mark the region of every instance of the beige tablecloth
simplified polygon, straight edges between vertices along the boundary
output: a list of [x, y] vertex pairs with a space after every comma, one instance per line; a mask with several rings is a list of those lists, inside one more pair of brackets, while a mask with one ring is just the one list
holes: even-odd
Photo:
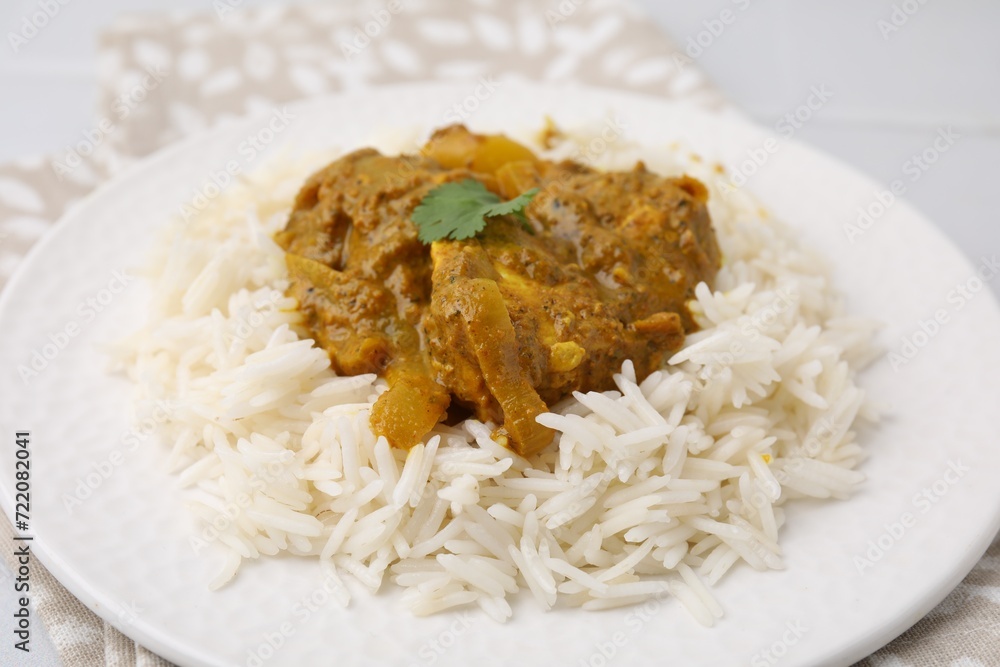
[[[61, 153], [0, 166], [0, 287], [5, 282], [30, 246], [78, 199], [134, 160], [192, 132], [304, 97], [392, 82], [486, 77], [578, 82], [643, 92], [720, 109], [728, 103], [706, 80], [695, 62], [687, 62], [655, 25], [624, 0], [481, 0], [469, 3], [444, 0], [396, 0], [248, 10], [235, 9], [241, 0], [216, 0], [211, 13], [123, 18], [105, 32], [100, 43], [100, 107], [92, 129]], [[947, 665], [965, 667], [1000, 665], [1000, 543], [995, 543], [975, 569], [941, 605], [899, 639], [859, 664], [891, 667]], [[131, 641], [87, 609], [36, 563], [32, 572], [33, 605], [66, 667], [101, 665], [121, 666], [170, 664]], [[0, 549], [12, 566], [12, 531], [6, 518], [0, 521]]]

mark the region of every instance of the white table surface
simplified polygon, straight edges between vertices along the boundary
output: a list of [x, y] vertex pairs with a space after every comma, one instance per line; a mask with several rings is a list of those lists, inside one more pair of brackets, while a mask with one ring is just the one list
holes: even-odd
[[[939, 129], [951, 126], [961, 137], [908, 190], [905, 197], [932, 219], [972, 260], [1000, 253], [1000, 213], [990, 197], [1000, 189], [1000, 11], [1000, 2], [988, 0], [955, 0], [924, 3], [898, 30], [884, 36], [877, 22], [890, 18], [895, 0], [702, 0], [698, 3], [663, 0], [635, 0], [683, 47], [726, 9], [736, 18], [720, 32], [698, 56], [697, 61], [735, 104], [763, 125], [771, 126], [806, 99], [812, 86], [825, 86], [834, 95], [794, 136], [836, 156], [884, 184], [903, 177], [907, 160], [930, 147]], [[6, 34], [19, 27], [22, 17], [36, 9], [38, 0], [4, 0], [0, 7], [0, 92], [1, 161], [65, 150], [91, 127], [96, 110], [97, 86], [95, 63], [97, 33], [122, 11], [211, 10], [210, 0], [72, 0], [42, 33], [15, 54], [8, 46]], [[6, 637], [0, 644], [0, 664], [58, 665], [58, 659], [46, 634], [36, 624], [30, 656], [16, 655]], [[10, 572], [0, 563], [0, 617], [10, 619], [15, 607]], [[243, 6], [275, 4], [267, 0], [245, 0]], [[992, 282], [994, 293], [1000, 296], [1000, 277]]]

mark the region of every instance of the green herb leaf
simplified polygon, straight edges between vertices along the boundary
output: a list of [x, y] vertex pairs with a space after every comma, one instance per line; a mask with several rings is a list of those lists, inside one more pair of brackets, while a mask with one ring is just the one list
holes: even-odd
[[536, 187], [505, 203], [476, 179], [467, 179], [462, 181], [443, 184], [430, 191], [413, 211], [411, 219], [418, 227], [418, 239], [426, 244], [447, 238], [458, 240], [471, 238], [484, 229], [487, 223], [485, 218], [516, 213], [523, 221], [523, 210], [537, 193]]

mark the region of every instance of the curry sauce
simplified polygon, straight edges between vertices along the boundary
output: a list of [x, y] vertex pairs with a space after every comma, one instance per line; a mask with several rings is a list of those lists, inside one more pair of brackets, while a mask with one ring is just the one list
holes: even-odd
[[[476, 135], [459, 125], [436, 132], [419, 155], [388, 157], [368, 148], [346, 155], [310, 177], [297, 196], [287, 226], [275, 238], [285, 250], [291, 281], [288, 293], [297, 299], [308, 332], [329, 353], [334, 370], [341, 374], [379, 373], [390, 386], [371, 409], [372, 429], [395, 446], [409, 449], [447, 415], [450, 404], [472, 412], [478, 419], [497, 423], [513, 450], [526, 455], [542, 450], [552, 439], [552, 431], [534, 421], [546, 408], [574, 391], [605, 390], [614, 387], [613, 376], [629, 358], [640, 380], [658, 368], [696, 326], [686, 306], [699, 282], [713, 283], [721, 257], [707, 209], [708, 190], [695, 178], [662, 178], [639, 163], [631, 171], [601, 172], [575, 162], [547, 162], [503, 135]], [[495, 217], [474, 239], [421, 242], [411, 216], [414, 209], [435, 186], [472, 178], [506, 199], [539, 187], [522, 220], [513, 215]]]

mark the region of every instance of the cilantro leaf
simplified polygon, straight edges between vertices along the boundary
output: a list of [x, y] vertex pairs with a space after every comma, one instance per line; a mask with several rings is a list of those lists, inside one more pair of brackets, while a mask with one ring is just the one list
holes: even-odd
[[418, 239], [426, 244], [447, 238], [458, 240], [471, 238], [484, 229], [487, 223], [485, 218], [516, 213], [523, 221], [523, 211], [538, 191], [537, 187], [505, 203], [476, 179], [467, 179], [462, 181], [442, 184], [429, 192], [414, 209], [411, 218], [418, 228]]

